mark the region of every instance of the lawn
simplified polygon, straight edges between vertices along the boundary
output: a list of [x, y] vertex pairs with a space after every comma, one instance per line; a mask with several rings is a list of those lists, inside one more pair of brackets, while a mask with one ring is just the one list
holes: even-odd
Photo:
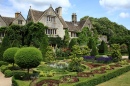
[[126, 73], [121, 75], [122, 76], [119, 76], [108, 81], [98, 85], [96, 86], [130, 86], [130, 71]]

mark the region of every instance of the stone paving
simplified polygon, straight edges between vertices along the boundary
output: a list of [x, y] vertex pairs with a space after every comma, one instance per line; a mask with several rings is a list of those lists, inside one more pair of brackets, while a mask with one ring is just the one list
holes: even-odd
[[0, 72], [0, 86], [11, 86], [12, 83], [11, 78], [5, 78], [3, 73]]

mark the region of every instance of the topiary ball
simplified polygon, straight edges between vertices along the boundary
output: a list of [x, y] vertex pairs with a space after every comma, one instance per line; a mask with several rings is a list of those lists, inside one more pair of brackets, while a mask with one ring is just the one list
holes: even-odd
[[15, 63], [22, 68], [30, 68], [37, 67], [40, 63], [42, 60], [42, 54], [40, 50], [36, 48], [32, 47], [25, 47], [20, 49], [19, 49], [15, 55]]
[[11, 63], [14, 63], [14, 57], [15, 53], [20, 49], [16, 47], [11, 47], [13, 48], [8, 48], [8, 49], [4, 51], [3, 58], [4, 56], [4, 61]]

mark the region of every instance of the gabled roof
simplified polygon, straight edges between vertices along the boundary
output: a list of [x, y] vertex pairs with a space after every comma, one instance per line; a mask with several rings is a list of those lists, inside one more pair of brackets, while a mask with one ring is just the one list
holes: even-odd
[[44, 11], [33, 10], [35, 9], [30, 9], [32, 17], [33, 17], [33, 21], [35, 21], [35, 22], [42, 16], [45, 11], [43, 12]]
[[[38, 22], [39, 19], [40, 21], [40, 18], [44, 15], [45, 11], [46, 13], [49, 9], [50, 8], [54, 9], [51, 7], [48, 8], [48, 9], [44, 11], [40, 11], [32, 9], [30, 9], [30, 13], [32, 13], [30, 15], [32, 16], [33, 22]], [[63, 25], [63, 28], [68, 28], [68, 27], [66, 23], [62, 17], [60, 16], [53, 10], [54, 11], [56, 15], [59, 19]]]
[[13, 21], [18, 20], [16, 19], [20, 16], [23, 17], [24, 20], [26, 21], [26, 20], [20, 12], [19, 14], [16, 18], [15, 17]]
[[82, 20], [75, 23], [74, 22], [70, 22], [66, 21], [66, 23], [68, 26], [69, 31], [73, 31], [76, 32], [81, 31], [83, 27], [85, 27], [86, 22], [87, 23], [91, 23], [89, 19], [89, 16], [86, 20]]
[[15, 18], [9, 17], [2, 17], [5, 22], [7, 25], [8, 26], [13, 22]]
[[85, 23], [85, 21], [80, 21], [76, 23], [66, 21], [66, 23], [68, 26], [69, 31], [73, 31], [76, 32], [74, 31], [78, 32], [76, 31], [81, 31], [82, 28]]
[[68, 28], [68, 26], [62, 17], [59, 16], [59, 18], [62, 24], [63, 24], [63, 28]]

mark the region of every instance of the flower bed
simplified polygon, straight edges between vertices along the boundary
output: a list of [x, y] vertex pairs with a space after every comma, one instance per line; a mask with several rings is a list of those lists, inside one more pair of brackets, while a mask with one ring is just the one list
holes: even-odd
[[80, 80], [75, 76], [68, 75], [61, 77], [60, 80], [61, 83], [71, 83], [78, 82]]
[[91, 72], [78, 72], [77, 75], [79, 77], [88, 77], [93, 76], [95, 75]]
[[61, 82], [59, 80], [49, 79], [45, 79], [47, 80], [43, 80], [37, 83], [36, 86], [44, 86], [42, 85], [51, 86], [59, 86], [59, 82]]
[[104, 74], [101, 76], [95, 77], [89, 80], [83, 81], [84, 82], [80, 82], [76, 84], [74, 85], [76, 86], [93, 86], [97, 85], [101, 83], [109, 80], [122, 74], [126, 72], [130, 71], [130, 65], [128, 66], [126, 66], [122, 68], [115, 70], [112, 71]]

